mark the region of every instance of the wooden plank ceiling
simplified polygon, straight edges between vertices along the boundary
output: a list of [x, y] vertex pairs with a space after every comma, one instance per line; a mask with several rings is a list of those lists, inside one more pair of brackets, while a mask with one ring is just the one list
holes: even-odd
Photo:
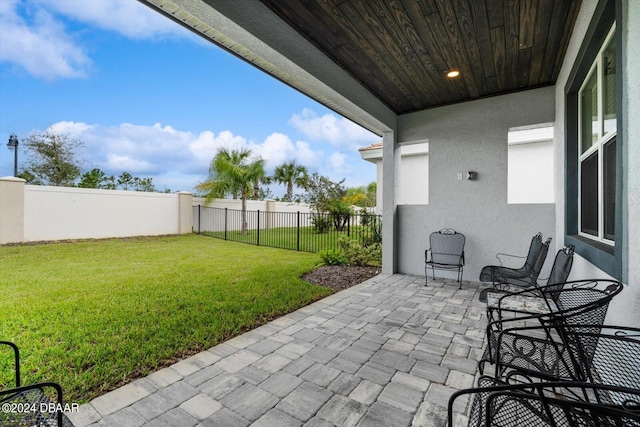
[[[267, 6], [349, 73], [398, 114], [495, 95], [554, 84], [556, 80], [582, 0], [260, 0]], [[448, 79], [445, 72], [454, 69], [461, 71], [458, 78]]]

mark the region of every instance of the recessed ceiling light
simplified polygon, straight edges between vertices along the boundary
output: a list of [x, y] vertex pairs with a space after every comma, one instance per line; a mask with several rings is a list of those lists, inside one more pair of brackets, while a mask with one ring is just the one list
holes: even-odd
[[447, 72], [446, 76], [449, 78], [455, 78], [459, 76], [460, 75], [460, 71], [456, 70], [451, 70]]

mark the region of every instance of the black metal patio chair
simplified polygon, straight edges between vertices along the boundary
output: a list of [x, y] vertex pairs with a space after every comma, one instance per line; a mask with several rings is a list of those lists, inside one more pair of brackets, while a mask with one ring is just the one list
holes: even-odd
[[[453, 409], [456, 399], [469, 395], [473, 398], [468, 420], [468, 427], [494, 426], [505, 427], [578, 427], [618, 427], [627, 426], [636, 427], [640, 426], [640, 390], [632, 388], [575, 382], [552, 382], [517, 384], [509, 384], [490, 377], [479, 377], [478, 387], [459, 391], [452, 394], [448, 406], [448, 426], [453, 427]], [[616, 401], [616, 396], [624, 396], [624, 401]]]
[[[20, 374], [20, 360], [19, 349], [14, 343], [7, 341], [0, 341], [0, 345], [6, 345], [13, 350], [14, 361], [15, 387], [6, 389], [0, 391], [0, 403], [3, 409], [0, 413], [0, 426], [31, 427], [73, 427], [72, 423], [63, 413], [64, 407], [62, 389], [59, 384], [52, 382], [45, 382], [27, 385], [21, 385]], [[49, 395], [55, 395], [55, 400], [50, 399]]]
[[466, 239], [464, 235], [448, 228], [430, 234], [429, 238], [430, 248], [425, 251], [425, 275], [426, 281], [425, 285], [428, 284], [428, 270], [431, 269], [432, 273], [432, 278], [435, 279], [435, 269], [440, 270], [457, 271], [457, 279], [461, 289], [461, 283], [465, 261], [464, 248]]
[[636, 328], [595, 324], [589, 325], [541, 326], [525, 328], [511, 328], [503, 331], [498, 338], [496, 350], [496, 368], [495, 377], [503, 379], [517, 378], [528, 379], [535, 378], [550, 381], [578, 381], [640, 389], [640, 329]]
[[533, 297], [534, 303], [529, 305], [525, 304], [526, 310], [519, 310], [502, 303], [512, 298], [532, 291], [526, 290], [516, 293], [503, 296], [499, 305], [492, 313], [492, 317], [487, 326], [487, 345], [484, 353], [479, 363], [479, 369], [482, 374], [486, 362], [494, 363], [496, 357], [497, 341], [500, 333], [507, 328], [538, 326], [547, 326], [554, 328], [572, 324], [577, 325], [602, 325], [604, 321], [610, 301], [622, 291], [623, 285], [619, 282], [608, 280], [583, 280], [564, 283], [561, 289], [555, 284], [537, 288], [544, 298]]
[[558, 291], [566, 284], [573, 264], [574, 246], [570, 244], [557, 252], [552, 268], [543, 292], [537, 282], [533, 288], [517, 291], [507, 291], [503, 289], [490, 290], [487, 294], [486, 298], [487, 306], [487, 316], [490, 321], [494, 319], [493, 312], [499, 308], [503, 310], [510, 310], [521, 313], [528, 313], [528, 310], [533, 310], [533, 314], [540, 312], [539, 305], [553, 311], [553, 306], [557, 306]]
[[[535, 285], [541, 270], [544, 264], [552, 238], [548, 238], [544, 243], [542, 240], [542, 233], [537, 233], [532, 239], [527, 257], [523, 257], [501, 253], [496, 255], [501, 265], [491, 265], [483, 267], [479, 277], [479, 281], [492, 283], [494, 289], [502, 289], [506, 284], [521, 287], [530, 287]], [[511, 268], [503, 266], [501, 257], [525, 258], [525, 262], [523, 266], [519, 268]], [[484, 289], [480, 294], [480, 301], [486, 301], [486, 295], [492, 288]]]

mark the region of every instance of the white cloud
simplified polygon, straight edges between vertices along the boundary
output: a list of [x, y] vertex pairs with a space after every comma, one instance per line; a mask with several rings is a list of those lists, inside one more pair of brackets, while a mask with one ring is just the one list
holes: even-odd
[[309, 143], [302, 141], [296, 141], [296, 154], [295, 158], [298, 164], [304, 165], [310, 170], [316, 170], [320, 164], [324, 154], [320, 151], [315, 151], [311, 149]]
[[379, 137], [349, 120], [329, 113], [320, 116], [314, 111], [306, 108], [299, 114], [293, 114], [288, 123], [311, 140], [316, 141], [327, 142], [336, 147], [340, 147], [353, 150], [373, 143], [379, 141]]
[[71, 121], [62, 121], [64, 122], [59, 122], [52, 125], [47, 130], [57, 134], [67, 134], [72, 137], [76, 138], [83, 133], [89, 131], [93, 126], [83, 123], [79, 123]]
[[107, 154], [107, 160], [104, 167], [107, 170], [116, 170], [137, 172], [146, 172], [151, 169], [151, 165], [149, 162], [133, 159], [128, 156], [121, 156], [113, 154]]
[[106, 172], [120, 174], [123, 170], [135, 174], [157, 174], [172, 170], [186, 171], [190, 168], [195, 168], [205, 173], [215, 150], [216, 145], [220, 146], [227, 139], [227, 133], [223, 132], [216, 138], [211, 131], [195, 135], [190, 132], [178, 131], [170, 126], [157, 123], [151, 126], [123, 123], [118, 126], [91, 125], [79, 122], [59, 122], [49, 128], [55, 132], [67, 134], [84, 142], [88, 167], [104, 168]]
[[331, 171], [330, 175], [333, 176], [337, 175], [342, 176], [350, 175], [352, 173], [352, 169], [347, 165], [346, 161], [346, 157], [344, 153], [340, 152], [335, 152], [330, 155], [328, 165]]
[[266, 161], [266, 169], [272, 169], [286, 161], [290, 160], [294, 156], [295, 148], [292, 142], [288, 136], [281, 133], [273, 133], [267, 137], [261, 147], [259, 155]]
[[139, 2], [130, 0], [90, 1], [48, 1], [38, 1], [43, 7], [78, 21], [96, 26], [100, 28], [118, 33], [128, 38], [137, 39], [155, 39], [165, 37], [190, 35], [189, 31], [178, 25]]
[[287, 135], [280, 133], [272, 133], [261, 143], [252, 142], [227, 130], [216, 133], [208, 130], [197, 134], [157, 123], [151, 126], [126, 123], [115, 126], [107, 126], [68, 121], [55, 123], [48, 130], [61, 134], [66, 134], [83, 142], [86, 147], [82, 156], [85, 160], [84, 169], [99, 168], [109, 175], [120, 175], [124, 170], [135, 176], [154, 178], [155, 185], [177, 190], [192, 190], [197, 183], [206, 179], [210, 162], [219, 148], [238, 149], [250, 149], [255, 156], [261, 156], [266, 160], [268, 173], [272, 173], [274, 168], [283, 162], [293, 160], [305, 166], [311, 171], [315, 171], [322, 167], [323, 152], [312, 149], [308, 143], [299, 141], [294, 144]]
[[170, 37], [191, 37], [198, 40], [192, 33], [140, 3], [132, 0], [97, 1], [93, 0], [80, 1], [56, 0], [36, 1], [0, 0], [0, 61], [14, 64], [33, 76], [47, 80], [53, 80], [63, 78], [85, 78], [93, 65], [86, 48], [78, 39], [70, 34], [70, 30], [63, 23], [62, 18], [71, 19], [87, 25], [118, 33], [128, 38], [153, 40]]
[[30, 74], [37, 77], [46, 79], [65, 78], [86, 78], [86, 71], [91, 65], [91, 61], [84, 51], [66, 32], [62, 24], [55, 20], [51, 14], [43, 10], [37, 10], [28, 21], [18, 15], [18, 1], [2, 1], [0, 8], [0, 62], [9, 62], [23, 68]]

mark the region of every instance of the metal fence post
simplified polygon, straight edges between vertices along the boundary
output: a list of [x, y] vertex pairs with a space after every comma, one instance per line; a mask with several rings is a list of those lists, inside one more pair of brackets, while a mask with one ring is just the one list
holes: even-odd
[[225, 211], [224, 226], [224, 240], [227, 240], [227, 222], [228, 208], [225, 207]]
[[296, 250], [299, 251], [300, 251], [300, 211], [297, 211], [297, 245]]
[[347, 219], [348, 219], [347, 224], [347, 236], [350, 237], [350, 227], [351, 219], [351, 215], [349, 212]]
[[260, 210], [257, 210], [257, 246], [260, 246]]
[[198, 205], [198, 234], [202, 233], [201, 232], [201, 205]]

